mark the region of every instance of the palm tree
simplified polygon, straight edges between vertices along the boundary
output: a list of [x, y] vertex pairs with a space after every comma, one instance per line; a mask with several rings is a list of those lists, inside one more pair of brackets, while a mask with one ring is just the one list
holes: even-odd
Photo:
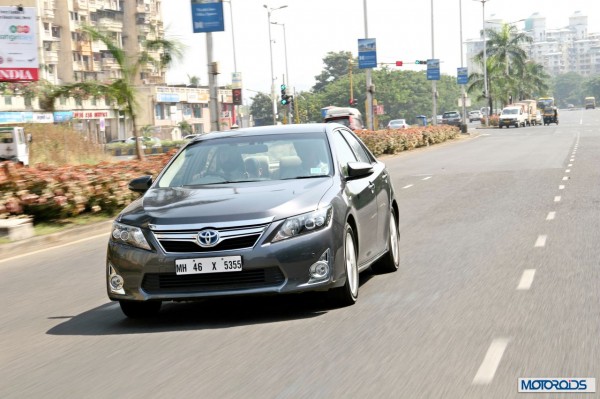
[[[490, 29], [486, 29], [487, 40], [486, 47], [487, 52], [486, 56], [494, 62], [504, 66], [501, 76], [494, 76], [493, 80], [495, 84], [499, 84], [502, 88], [501, 93], [504, 101], [508, 101], [509, 97], [518, 83], [515, 81], [515, 77], [511, 76], [511, 66], [518, 70], [523, 68], [528, 58], [526, 53], [522, 46], [523, 43], [531, 43], [533, 40], [530, 36], [518, 31], [515, 25], [507, 24], [503, 24], [501, 30]], [[483, 50], [475, 57], [479, 59], [483, 58]]]
[[520, 77], [519, 80], [521, 84], [519, 88], [519, 98], [533, 98], [541, 96], [548, 91], [549, 87], [548, 83], [551, 78], [545, 71], [543, 66], [532, 61], [530, 61], [525, 63], [524, 67], [519, 72]]
[[[144, 155], [141, 140], [137, 140], [139, 134], [136, 120], [138, 105], [135, 98], [136, 90], [134, 83], [142, 67], [152, 65], [161, 70], [167, 67], [173, 60], [181, 58], [181, 45], [177, 42], [165, 39], [149, 40], [143, 43], [143, 50], [134, 57], [126, 53], [111, 36], [90, 26], [85, 26], [81, 29], [94, 41], [100, 41], [105, 45], [117, 64], [120, 71], [120, 77], [107, 82], [87, 81], [61, 85], [52, 90], [41, 102], [44, 108], [53, 110], [55, 98], [74, 95], [99, 97], [105, 96], [113, 100], [132, 122], [133, 134], [136, 139], [136, 153], [139, 160], [144, 160]], [[156, 53], [160, 54], [158, 58], [153, 57]]]

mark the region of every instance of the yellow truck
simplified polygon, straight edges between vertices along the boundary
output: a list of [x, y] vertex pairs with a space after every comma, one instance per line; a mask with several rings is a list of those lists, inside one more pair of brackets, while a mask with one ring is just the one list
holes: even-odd
[[586, 96], [584, 102], [585, 104], [585, 109], [595, 109], [596, 104], [595, 99], [595, 97], [591, 96], [587, 97]]

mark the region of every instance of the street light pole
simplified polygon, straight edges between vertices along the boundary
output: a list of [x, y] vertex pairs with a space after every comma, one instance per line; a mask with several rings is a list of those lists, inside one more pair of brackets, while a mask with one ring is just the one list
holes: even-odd
[[[366, 106], [367, 126], [369, 130], [374, 130], [374, 124], [373, 101], [373, 95], [372, 74], [371, 68], [366, 68], [366, 99], [367, 103]], [[365, 38], [369, 38], [368, 34], [367, 9], [367, 0], [363, 0], [364, 16]]]
[[[465, 67], [464, 66], [463, 47], [463, 41], [462, 18], [462, 0], [459, 0], [459, 10], [460, 32], [460, 44], [461, 64], [461, 68]], [[463, 119], [462, 123], [466, 126], [467, 121], [466, 106], [466, 98], [465, 85], [461, 84], [462, 109]]]
[[[233, 56], [234, 68], [234, 73], [238, 73], [237, 66], [236, 56], [235, 39], [234, 29], [233, 14], [233, 9], [232, 0], [223, 0], [228, 3], [229, 3], [230, 13], [231, 28], [232, 36]], [[237, 120], [238, 118], [237, 110], [237, 106], [233, 105], [234, 116], [235, 122], [236, 124], [240, 125]]]
[[[487, 64], [486, 45], [487, 39], [486, 41], [485, 12], [485, 3], [491, 0], [474, 0], [482, 2], [482, 16], [483, 28], [482, 32], [483, 38], [483, 59], [484, 81], [484, 97], [488, 100], [488, 92], [487, 69]], [[491, 115], [492, 111], [491, 106], [490, 106], [485, 119], [486, 121], [486, 127], [489, 126], [489, 119]], [[489, 100], [487, 104], [489, 106]]]
[[275, 8], [270, 8], [266, 5], [262, 6], [267, 9], [268, 13], [269, 42], [270, 52], [271, 81], [271, 94], [272, 106], [273, 118], [272, 116], [273, 121], [273, 125], [277, 125], [277, 108], [275, 94], [275, 88], [274, 84], [275, 80], [274, 74], [273, 59], [272, 43], [271, 32], [271, 14], [273, 11], [288, 7], [285, 5]]
[[[433, 125], [437, 125], [437, 99], [436, 80], [432, 80], [432, 101], [433, 105], [432, 110], [433, 111], [432, 122]], [[431, 0], [431, 39], [432, 55], [432, 59], [435, 59], [434, 36], [434, 13], [433, 0]]]
[[[286, 32], [285, 25], [284, 23], [271, 22], [271, 24], [276, 25], [283, 26], [284, 42], [285, 66], [286, 70], [285, 83], [287, 87], [290, 87], [289, 83], [290, 81], [288, 67], [287, 46]], [[287, 111], [289, 124], [293, 123], [292, 122], [292, 111], [290, 106], [288, 102], [288, 109]]]

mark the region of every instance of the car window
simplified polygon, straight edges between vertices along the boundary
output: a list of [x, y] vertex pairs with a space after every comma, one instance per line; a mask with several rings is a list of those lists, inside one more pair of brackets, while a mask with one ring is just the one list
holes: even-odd
[[356, 162], [357, 159], [352, 149], [348, 143], [342, 135], [341, 131], [337, 130], [333, 135], [333, 144], [335, 148], [337, 156], [338, 165], [343, 176], [348, 176], [347, 169], [347, 162]]
[[368, 153], [363, 146], [363, 144], [353, 135], [349, 132], [341, 130], [343, 136], [349, 144], [353, 151], [358, 161], [368, 163], [373, 163], [374, 160], [370, 157]]
[[325, 133], [302, 133], [297, 134], [230, 137], [191, 142], [178, 154], [176, 159], [167, 167], [157, 183], [157, 187], [176, 187], [251, 181], [322, 177], [331, 175], [333, 170], [330, 150]]

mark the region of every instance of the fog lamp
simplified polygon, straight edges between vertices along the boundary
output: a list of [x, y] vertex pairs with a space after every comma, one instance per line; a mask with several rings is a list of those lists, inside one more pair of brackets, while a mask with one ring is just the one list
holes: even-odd
[[330, 251], [328, 248], [321, 256], [318, 261], [311, 265], [309, 269], [310, 280], [309, 283], [322, 280], [328, 278], [330, 273]]
[[110, 278], [110, 284], [113, 291], [117, 291], [122, 290], [124, 282], [123, 278], [119, 275], [112, 275]]

